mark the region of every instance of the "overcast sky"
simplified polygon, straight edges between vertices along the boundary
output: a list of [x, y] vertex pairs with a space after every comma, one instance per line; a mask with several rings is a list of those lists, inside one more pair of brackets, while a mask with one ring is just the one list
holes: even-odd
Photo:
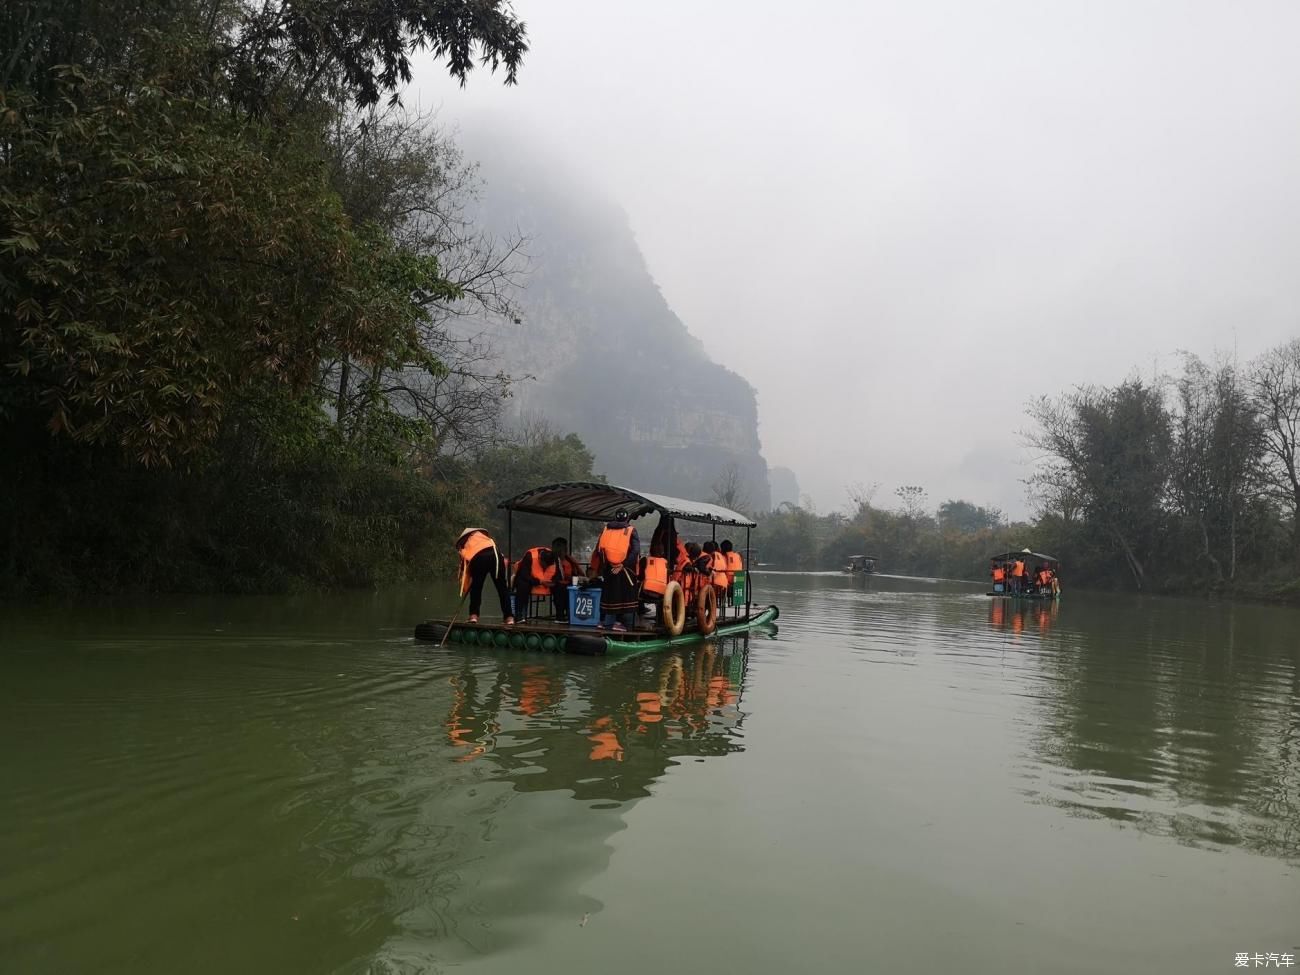
[[478, 71], [463, 92], [431, 70], [420, 72], [418, 100], [451, 120], [489, 117], [544, 141], [626, 210], [648, 263], [670, 304], [714, 357], [744, 375], [758, 390], [761, 440], [768, 463], [792, 467], [821, 511], [845, 505], [847, 484], [881, 482], [877, 503], [889, 503], [898, 484], [924, 484], [933, 504], [953, 496], [1024, 512], [1025, 453], [1018, 440], [1026, 399], [1086, 382], [1115, 383], [1133, 370], [1175, 369], [1177, 350], [1236, 353], [1244, 360], [1300, 331], [1300, 2], [1049, 2], [1045, 0], [791, 4], [786, 2], [517, 0], [515, 10], [528, 23], [532, 48], [515, 89]]

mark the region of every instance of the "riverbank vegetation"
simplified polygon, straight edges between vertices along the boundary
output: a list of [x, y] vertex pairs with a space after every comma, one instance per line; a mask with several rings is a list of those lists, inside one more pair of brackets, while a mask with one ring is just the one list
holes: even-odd
[[[0, 11], [0, 441], [6, 475], [0, 482], [0, 587], [13, 593], [126, 590], [253, 590], [365, 584], [431, 570], [463, 523], [483, 518], [496, 488], [478, 463], [513, 438], [499, 423], [512, 380], [495, 369], [483, 332], [513, 321], [509, 298], [522, 241], [487, 238], [465, 216], [476, 189], [474, 169], [429, 118], [404, 110], [397, 99], [416, 49], [430, 50], [461, 85], [477, 69], [512, 84], [527, 49], [526, 29], [501, 1], [248, 3], [244, 0], [33, 0]], [[562, 436], [517, 446], [543, 454]]]
[[1088, 386], [1030, 403], [1026, 444], [1036, 453], [1036, 473], [1026, 486], [1037, 510], [1031, 521], [1010, 525], [999, 512], [961, 501], [947, 501], [931, 512], [922, 487], [900, 487], [890, 510], [876, 505], [871, 490], [857, 490], [849, 511], [822, 515], [789, 504], [761, 519], [761, 560], [784, 568], [836, 569], [852, 554], [876, 554], [882, 571], [970, 579], [985, 577], [989, 555], [1026, 546], [1061, 558], [1068, 582], [1088, 587], [1163, 592], [1213, 592], [1300, 601], [1300, 340], [1293, 340], [1242, 366], [1228, 359], [1211, 364], [1186, 354], [1179, 374], [1148, 381], [1135, 377], [1113, 387]]

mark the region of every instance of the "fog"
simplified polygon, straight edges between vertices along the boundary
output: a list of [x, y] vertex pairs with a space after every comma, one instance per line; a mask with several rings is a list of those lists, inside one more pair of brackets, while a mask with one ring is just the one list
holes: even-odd
[[515, 10], [529, 25], [532, 49], [514, 89], [481, 70], [460, 90], [429, 60], [421, 69], [414, 98], [449, 122], [485, 120], [545, 145], [626, 210], [649, 266], [669, 302], [714, 358], [741, 373], [757, 388], [764, 455], [770, 464], [790, 466], [820, 511], [842, 507], [850, 484], [880, 482], [877, 503], [888, 504], [898, 484], [923, 484], [933, 505], [954, 496], [1024, 514], [1028, 455], [1018, 437], [1031, 396], [1173, 368], [1178, 350], [1249, 357], [1297, 333], [1300, 255], [1300, 60], [1294, 57], [1300, 10], [1294, 3], [827, 3], [803, 8], [769, 2], [647, 3], [517, 0]]

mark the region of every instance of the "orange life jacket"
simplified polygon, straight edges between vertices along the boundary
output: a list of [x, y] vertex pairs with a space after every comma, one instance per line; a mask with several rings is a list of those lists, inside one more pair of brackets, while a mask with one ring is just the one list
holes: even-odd
[[725, 554], [728, 579], [728, 586], [734, 582], [735, 573], [744, 569], [742, 556], [734, 550]]
[[679, 538], [676, 542], [676, 558], [675, 569], [679, 572], [689, 564], [690, 560], [685, 544]]
[[642, 587], [644, 592], [653, 595], [660, 596], [664, 593], [668, 579], [667, 559], [652, 556], [645, 560], [645, 569]]
[[461, 558], [465, 563], [471, 560], [483, 550], [495, 544], [492, 538], [484, 532], [476, 531], [469, 534], [458, 550]]
[[993, 568], [992, 577], [994, 582], [1002, 582], [1005, 578], [1005, 570], [1000, 566]]
[[621, 569], [628, 556], [631, 545], [631, 538], [635, 529], [630, 525], [624, 528], [614, 528], [606, 527], [603, 531], [598, 542], [595, 555], [601, 560], [602, 564], [607, 565], [616, 572]]
[[1038, 575], [1038, 583], [1042, 586], [1049, 584], [1051, 578], [1051, 574], [1049, 570], [1043, 569]]
[[[489, 548], [495, 549], [495, 541], [483, 531], [475, 531], [466, 537], [458, 549], [461, 561], [460, 588], [460, 595], [464, 596], [469, 590], [471, 582], [469, 564], [476, 555]], [[493, 574], [495, 578], [497, 568], [494, 563]]]
[[1025, 565], [1023, 561], [1018, 560], [1014, 564], [1012, 572], [1013, 576], [1020, 578], [1025, 576]]
[[550, 566], [544, 566], [542, 556], [545, 552], [548, 556], [553, 554], [549, 548], [542, 546], [537, 546], [526, 551], [519, 564], [522, 565], [525, 560], [531, 559], [530, 569], [531, 583], [530, 591], [532, 595], [550, 595], [553, 584], [559, 579], [564, 580], [562, 563], [552, 558]]
[[727, 561], [725, 555], [719, 551], [711, 552], [712, 579], [713, 585], [723, 588], [727, 587], [729, 583], [729, 578], [727, 572]]
[[700, 569], [698, 564], [699, 560], [691, 560], [688, 555], [672, 574], [671, 578], [682, 586], [688, 605], [692, 602], [707, 578]]

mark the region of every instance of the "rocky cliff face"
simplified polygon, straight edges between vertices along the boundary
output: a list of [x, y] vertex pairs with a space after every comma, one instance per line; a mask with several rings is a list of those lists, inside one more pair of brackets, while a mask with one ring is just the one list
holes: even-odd
[[624, 213], [608, 201], [593, 197], [575, 176], [520, 155], [518, 146], [506, 152], [498, 141], [467, 137], [466, 152], [480, 160], [486, 185], [482, 223], [495, 234], [525, 234], [530, 267], [521, 296], [522, 324], [496, 343], [506, 372], [536, 377], [519, 388], [515, 403], [518, 410], [541, 412], [560, 428], [578, 433], [593, 451], [597, 466], [612, 482], [707, 501], [730, 466], [739, 473], [742, 492], [752, 509], [765, 510], [771, 505], [767, 471], [758, 436], [755, 392], [743, 378], [711, 360], [668, 305], [648, 271]]

